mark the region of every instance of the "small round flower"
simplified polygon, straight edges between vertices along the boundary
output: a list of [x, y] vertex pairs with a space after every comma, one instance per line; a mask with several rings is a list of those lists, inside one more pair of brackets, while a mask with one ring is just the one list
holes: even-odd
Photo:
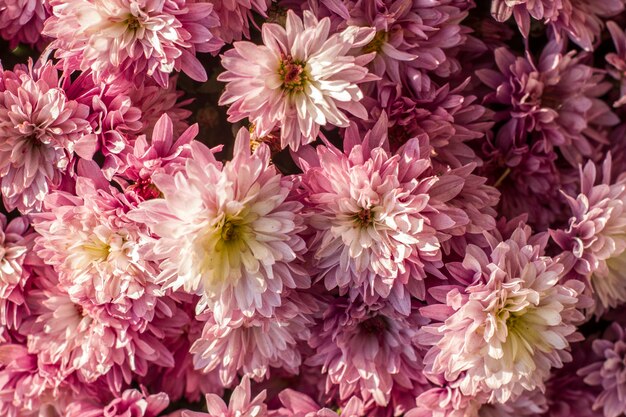
[[226, 43], [230, 43], [241, 40], [243, 37], [250, 38], [250, 23], [254, 23], [254, 12], [266, 17], [266, 13], [271, 2], [270, 0], [229, 0], [227, 1], [219, 1], [215, 2], [214, 7], [215, 14], [219, 17], [219, 26], [213, 29], [213, 32]]
[[86, 399], [82, 399], [72, 402], [66, 407], [64, 417], [156, 417], [160, 416], [162, 411], [166, 409], [169, 404], [169, 400], [166, 394], [162, 393], [150, 395], [143, 388], [143, 392], [135, 389], [126, 389], [119, 397], [112, 400], [107, 404], [102, 404]]
[[[391, 155], [386, 146], [387, 134], [387, 121], [384, 114], [372, 129], [362, 139], [354, 125], [347, 129], [344, 140], [344, 152], [329, 144], [299, 153], [299, 163], [304, 172], [302, 180], [311, 225], [315, 233], [310, 244], [314, 263], [329, 290], [338, 287], [343, 294], [349, 292], [353, 297], [359, 294], [368, 302], [374, 302], [379, 298], [387, 299], [400, 311], [408, 313], [410, 306], [410, 295], [423, 298], [425, 273], [441, 266], [441, 241], [446, 239], [441, 232], [456, 225], [456, 220], [448, 215], [449, 208], [435, 200], [437, 196], [430, 192], [439, 179], [430, 173], [430, 160], [422, 154], [418, 139], [411, 140], [395, 155]], [[468, 223], [460, 212], [458, 223]]]
[[557, 36], [562, 33], [567, 36], [574, 42], [586, 51], [592, 51], [598, 46], [605, 22], [607, 18], [619, 15], [624, 9], [624, 2], [621, 0], [607, 0], [603, 1], [589, 0], [560, 0], [563, 6], [551, 24], [557, 34]]
[[611, 35], [616, 52], [607, 54], [605, 58], [610, 67], [608, 68], [608, 72], [612, 78], [619, 82], [620, 86], [619, 99], [614, 103], [614, 107], [618, 107], [626, 104], [626, 35], [619, 25], [611, 21], [607, 23], [607, 27]]
[[579, 370], [578, 375], [583, 378], [585, 383], [592, 386], [599, 386], [602, 390], [595, 400], [593, 410], [603, 409], [604, 417], [617, 417], [626, 413], [626, 403], [624, 393], [626, 386], [623, 375], [626, 371], [626, 330], [618, 323], [614, 321], [605, 332], [602, 338], [593, 341], [592, 347], [593, 351], [593, 363]]
[[154, 282], [158, 273], [155, 264], [145, 260], [139, 253], [139, 242], [142, 232], [136, 224], [124, 216], [130, 207], [124, 200], [122, 195], [101, 178], [102, 182], [86, 177], [77, 177], [75, 195], [60, 191], [51, 194], [46, 198], [45, 211], [33, 217], [35, 230], [41, 235], [37, 238], [36, 248], [37, 254], [47, 265], [51, 265], [59, 275], [59, 282], [67, 291], [74, 301], [83, 304], [101, 305], [113, 316], [135, 323], [151, 320], [161, 288]]
[[159, 323], [153, 320], [154, 326], [144, 331], [137, 331], [126, 321], [112, 318], [103, 306], [85, 305], [74, 302], [70, 297], [56, 282], [37, 282], [45, 288], [32, 290], [29, 294], [28, 303], [33, 314], [23, 326], [23, 330], [28, 330], [28, 351], [37, 354], [39, 361], [46, 364], [57, 366], [62, 376], [78, 375], [83, 383], [90, 384], [104, 375], [109, 386], [116, 390], [120, 389], [122, 382], [130, 383], [133, 375], [145, 375], [150, 366], [159, 366], [170, 367], [174, 365], [174, 361], [168, 349], [161, 342]]
[[311, 398], [305, 394], [289, 388], [280, 392], [278, 395], [282, 405], [279, 409], [270, 411], [268, 416], [275, 417], [339, 417], [340, 415], [344, 417], [355, 417], [363, 415], [363, 403], [361, 399], [355, 396], [351, 397], [347, 404], [339, 410], [335, 411], [328, 408], [322, 408]]
[[249, 318], [257, 313], [270, 318], [275, 307], [281, 306], [281, 296], [287, 288], [308, 287], [310, 280], [300, 265], [305, 248], [304, 240], [298, 235], [305, 229], [300, 215], [302, 204], [290, 198], [293, 178], [282, 177], [270, 163], [270, 152], [266, 145], [259, 146], [251, 155], [249, 134], [242, 128], [235, 142], [233, 159], [223, 165], [217, 162], [212, 152], [197, 142], [191, 143], [191, 155], [183, 170], [174, 174], [160, 173], [153, 177], [153, 181], [164, 197], [142, 202], [129, 216], [134, 220], [146, 224], [156, 237], [147, 242], [148, 258], [160, 261], [161, 273], [159, 279], [165, 286], [204, 296], [198, 310], [209, 307], [218, 323], [224, 323], [237, 310]]
[[223, 43], [214, 37], [209, 29], [219, 25], [211, 3], [184, 0], [50, 0], [52, 15], [45, 23], [44, 34], [54, 39], [49, 47], [56, 49], [55, 56], [62, 60], [66, 68], [84, 71], [91, 69], [94, 80], [110, 83], [118, 78], [139, 85], [147, 78], [151, 78], [164, 88], [168, 85], [170, 72], [181, 70], [195, 80], [206, 81], [207, 75], [202, 65], [195, 56], [196, 52], [217, 52]]
[[204, 413], [188, 411], [183, 411], [180, 417], [268, 417], [267, 407], [264, 402], [266, 397], [266, 392], [263, 391], [253, 398], [251, 393], [250, 380], [245, 377], [241, 382], [232, 392], [228, 407], [223, 399], [214, 394], [206, 394], [206, 401], [208, 413]]
[[495, 59], [498, 69], [480, 69], [476, 73], [480, 80], [494, 91], [485, 98], [487, 102], [504, 108], [496, 113], [496, 120], [505, 123], [500, 129], [506, 137], [520, 147], [527, 144], [529, 133], [533, 134], [531, 139], [543, 145], [543, 151], [549, 153], [557, 146], [562, 153], [565, 159], [575, 166], [582, 161], [582, 157], [591, 157], [594, 142], [605, 140], [600, 128], [616, 125], [619, 120], [606, 103], [598, 98], [606, 93], [610, 85], [603, 82], [604, 74], [583, 63], [584, 55], [571, 51], [565, 54], [562, 52], [563, 46], [559, 42], [551, 41], [544, 48], [537, 62], [530, 57], [516, 57], [506, 46], [495, 50]]
[[583, 282], [573, 280], [560, 284], [564, 269], [562, 264], [541, 254], [548, 238], [546, 234], [531, 236], [530, 227], [520, 225], [507, 240], [487, 235], [491, 249], [490, 253], [474, 245], [468, 245], [466, 256], [462, 263], [450, 263], [447, 270], [459, 281], [472, 283], [466, 287], [448, 286], [430, 292], [445, 304], [434, 304], [421, 308], [424, 315], [443, 322], [424, 328], [424, 338], [433, 344], [425, 359], [427, 373], [441, 376], [454, 387], [458, 387], [463, 395], [485, 394], [489, 403], [504, 403], [521, 395], [525, 390], [542, 389], [551, 369], [571, 360], [568, 344], [579, 337], [575, 326], [585, 318], [577, 308], [582, 302]]
[[574, 197], [568, 195], [567, 200], [573, 214], [566, 228], [552, 231], [552, 237], [565, 252], [565, 256], [573, 262], [574, 272], [584, 279], [588, 279], [592, 289], [599, 302], [598, 309], [606, 309], [616, 307], [626, 301], [626, 278], [623, 273], [626, 262], [626, 237], [623, 232], [626, 225], [626, 177], [620, 176], [615, 182], [611, 182], [611, 160], [610, 154], [603, 164], [601, 181], [596, 172], [596, 166], [590, 160], [580, 171], [580, 193]]
[[303, 21], [291, 9], [287, 13], [286, 29], [274, 23], [265, 23], [262, 28], [264, 45], [256, 45], [246, 41], [233, 43], [234, 48], [222, 55], [222, 64], [226, 70], [217, 79], [228, 83], [219, 101], [219, 105], [229, 105], [229, 121], [234, 122], [247, 118], [254, 124], [256, 136], [263, 137], [279, 126], [281, 130], [281, 145], [297, 149], [300, 145], [315, 141], [321, 128], [327, 124], [346, 128], [349, 122], [346, 112], [366, 120], [368, 114], [360, 101], [364, 96], [357, 84], [374, 79], [364, 66], [373, 56], [367, 55], [356, 57], [349, 55], [350, 49], [365, 45], [374, 35], [373, 29], [350, 26], [340, 33], [330, 34], [330, 21], [327, 17], [319, 21], [310, 11], [305, 11]]
[[88, 107], [68, 99], [63, 89], [59, 88], [59, 80], [57, 71], [51, 62], [41, 63], [34, 69], [31, 62], [29, 69], [16, 68], [15, 72], [8, 71], [0, 72], [0, 167], [1, 189], [5, 206], [9, 211], [17, 208], [24, 213], [41, 209], [43, 200], [48, 193], [60, 185], [62, 177], [76, 150], [81, 156], [91, 157], [80, 152], [83, 144], [96, 141], [90, 134], [92, 129], [87, 121], [89, 111]]
[[125, 193], [132, 195], [132, 200], [142, 201], [160, 197], [161, 193], [154, 183], [152, 178], [155, 173], [162, 172], [173, 173], [183, 169], [187, 160], [191, 155], [190, 144], [198, 133], [198, 124], [193, 125], [183, 132], [174, 141], [175, 127], [173, 122], [168, 114], [164, 113], [156, 123], [150, 137], [142, 135], [137, 138], [132, 147], [132, 152], [125, 155], [125, 160], [115, 179], [123, 184]]
[[456, 1], [424, 2], [405, 2], [401, 0], [385, 0], [372, 3], [366, 0], [345, 1], [350, 14], [347, 24], [362, 27], [373, 27], [376, 31], [376, 35], [362, 50], [366, 53], [375, 52], [376, 56], [371, 64], [372, 72], [381, 77], [386, 76], [394, 83], [402, 83], [407, 86], [411, 84], [411, 79], [422, 75], [419, 71], [430, 71], [443, 76], [447, 76], [461, 65], [455, 60], [453, 49], [464, 43], [466, 34], [460, 23], [466, 16], [464, 9], [469, 5]]
[[229, 386], [238, 374], [260, 381], [270, 376], [270, 367], [276, 369], [283, 368], [288, 374], [296, 375], [302, 360], [298, 344], [309, 339], [310, 335], [309, 328], [312, 323], [309, 317], [316, 308], [308, 302], [295, 302], [293, 293], [277, 311], [274, 317], [247, 318], [240, 314], [231, 318], [227, 324], [218, 324], [212, 316], [208, 315], [202, 334], [191, 347], [190, 352], [194, 357], [194, 367], [206, 373], [217, 370], [223, 386]]
[[8, 222], [4, 215], [0, 213], [0, 325], [6, 326], [10, 329], [18, 329], [23, 319], [28, 312], [24, 310], [25, 304], [24, 288], [30, 277], [30, 269], [27, 263], [26, 258], [33, 248], [35, 235], [31, 229], [27, 217], [18, 217]]
[[46, 0], [4, 0], [0, 6], [0, 33], [1, 37], [10, 42], [9, 46], [11, 50], [15, 48], [21, 43], [32, 46], [42, 46], [43, 42], [41, 34], [44, 26], [44, 22], [48, 16], [48, 12], [46, 9]]
[[316, 352], [306, 360], [308, 365], [322, 365], [322, 372], [326, 374], [326, 393], [330, 392], [338, 384], [340, 401], [346, 401], [353, 395], [359, 395], [366, 402], [372, 400], [379, 406], [386, 406], [389, 402], [392, 390], [396, 386], [410, 389], [416, 386], [426, 385], [426, 380], [422, 372], [422, 356], [425, 349], [415, 341], [419, 329], [429, 322], [414, 309], [408, 317], [399, 314], [391, 306], [382, 304], [370, 306], [340, 298], [329, 304], [319, 324], [311, 330], [312, 335], [308, 343]]
[[506, 22], [512, 15], [516, 23], [524, 37], [528, 37], [531, 23], [531, 17], [536, 20], [541, 21], [548, 22], [555, 19], [561, 9], [562, 0], [492, 0], [491, 5], [491, 14], [498, 22]]

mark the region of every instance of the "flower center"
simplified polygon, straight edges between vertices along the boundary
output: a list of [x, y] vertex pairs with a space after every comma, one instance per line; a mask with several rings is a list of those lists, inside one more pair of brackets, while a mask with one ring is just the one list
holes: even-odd
[[305, 63], [298, 60], [294, 60], [289, 54], [281, 60], [278, 72], [283, 84], [282, 89], [289, 93], [298, 93], [303, 91], [307, 80], [307, 75], [305, 71]]
[[93, 241], [82, 245], [82, 248], [89, 258], [94, 261], [103, 261], [107, 259], [111, 251], [111, 247], [106, 243], [98, 239]]
[[156, 185], [149, 179], [140, 179], [128, 188], [134, 191], [145, 200], [148, 200], [158, 198], [163, 198], [163, 195]]
[[232, 221], [228, 220], [226, 220], [221, 229], [221, 238], [224, 242], [228, 242], [233, 240], [237, 238], [238, 236], [237, 229], [237, 225], [235, 225]]
[[370, 318], [359, 324], [362, 331], [368, 334], [380, 334], [387, 330], [388, 326], [386, 319], [382, 316], [377, 316]]
[[354, 220], [357, 225], [364, 228], [371, 226], [374, 222], [374, 214], [370, 208], [362, 208], [359, 212], [354, 215]]
[[387, 42], [387, 32], [383, 31], [378, 31], [374, 37], [363, 49], [363, 53], [369, 53], [373, 52], [380, 53], [382, 50], [383, 45]]
[[124, 22], [126, 26], [129, 31], [135, 31], [141, 27], [141, 23], [139, 21], [138, 17], [131, 14], [129, 14]]

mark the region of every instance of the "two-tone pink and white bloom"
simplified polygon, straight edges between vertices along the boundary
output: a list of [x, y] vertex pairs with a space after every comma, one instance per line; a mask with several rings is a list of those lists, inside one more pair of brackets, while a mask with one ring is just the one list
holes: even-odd
[[26, 217], [18, 217], [10, 221], [4, 215], [0, 213], [0, 326], [6, 326], [12, 329], [17, 329], [24, 317], [29, 313], [23, 309], [25, 302], [24, 288], [30, 276], [30, 269], [26, 261], [28, 254], [32, 252], [35, 236]]
[[305, 241], [299, 235], [305, 228], [301, 214], [302, 204], [290, 198], [293, 179], [281, 176], [270, 162], [270, 151], [266, 145], [261, 145], [251, 155], [249, 133], [242, 128], [235, 142], [233, 159], [222, 165], [216, 160], [212, 151], [197, 142], [191, 143], [191, 154], [184, 169], [173, 174], [160, 173], [153, 176], [153, 182], [164, 197], [143, 202], [130, 216], [136, 221], [145, 223], [156, 237], [147, 243], [149, 258], [160, 262], [161, 273], [159, 279], [165, 287], [177, 289], [183, 287], [186, 292], [204, 295], [198, 310], [208, 307], [221, 324], [239, 310], [248, 318], [258, 313], [269, 318], [282, 301], [282, 294], [289, 288], [308, 287], [310, 279], [300, 264], [305, 250]]
[[155, 282], [158, 272], [155, 264], [144, 259], [139, 253], [141, 230], [139, 225], [129, 220], [125, 214], [130, 208], [123, 196], [101, 178], [100, 182], [95, 178], [77, 177], [75, 195], [59, 191], [51, 194], [46, 198], [45, 211], [34, 217], [34, 226], [39, 235], [36, 246], [37, 253], [46, 264], [53, 266], [59, 276], [59, 281], [74, 301], [83, 304], [103, 305], [112, 316], [128, 320], [133, 323], [151, 319], [154, 312], [157, 297], [161, 295], [160, 288]]
[[49, 0], [53, 15], [45, 22], [44, 33], [54, 39], [50, 47], [56, 49], [55, 56], [62, 60], [66, 68], [84, 71], [91, 70], [95, 80], [109, 82], [117, 79], [129, 81], [139, 85], [147, 78], [152, 78], [163, 87], [168, 85], [170, 73], [181, 70], [195, 80], [206, 81], [207, 75], [195, 52], [217, 52], [223, 44], [209, 30], [219, 24], [211, 3], [179, 0]]
[[316, 305], [311, 300], [303, 299], [292, 293], [281, 307], [275, 310], [275, 315], [269, 318], [263, 317], [247, 318], [240, 313], [234, 316], [225, 324], [218, 323], [213, 315], [207, 312], [198, 318], [207, 319], [202, 334], [191, 347], [190, 352], [193, 356], [194, 367], [205, 373], [217, 371], [223, 386], [230, 386], [238, 374], [260, 381], [270, 376], [270, 369], [284, 369], [288, 374], [297, 375], [302, 360], [299, 344], [309, 339], [312, 321], [309, 317], [316, 309]]
[[204, 413], [189, 411], [182, 411], [181, 417], [268, 417], [267, 406], [264, 402], [267, 395], [265, 390], [254, 397], [252, 396], [250, 382], [249, 378], [244, 378], [241, 382], [233, 391], [228, 406], [220, 396], [213, 394], [206, 394], [206, 401], [208, 413]]
[[350, 54], [351, 49], [366, 45], [374, 36], [374, 29], [350, 26], [339, 33], [330, 34], [331, 23], [329, 17], [319, 20], [309, 11], [304, 11], [303, 20], [291, 10], [287, 11], [286, 28], [274, 23], [265, 23], [262, 28], [264, 46], [245, 41], [233, 43], [234, 48], [222, 55], [222, 64], [226, 70], [217, 79], [228, 83], [219, 101], [219, 105], [229, 105], [229, 121], [234, 122], [248, 118], [253, 125], [257, 136], [262, 137], [279, 127], [281, 131], [281, 146], [296, 149], [301, 145], [316, 140], [321, 127], [328, 125], [345, 127], [349, 125], [348, 114], [366, 119], [367, 111], [360, 101], [364, 96], [358, 84], [375, 79], [364, 66], [375, 56], [370, 54], [355, 57]]
[[568, 350], [570, 342], [580, 339], [575, 327], [583, 321], [584, 316], [577, 308], [587, 301], [582, 295], [584, 284], [576, 280], [560, 283], [564, 270], [563, 265], [542, 253], [548, 238], [546, 234], [531, 236], [531, 227], [520, 225], [508, 239], [487, 235], [491, 251], [486, 251], [474, 245], [468, 245], [464, 262], [448, 264], [449, 272], [460, 282], [471, 283], [467, 286], [443, 286], [430, 292], [444, 304], [432, 304], [422, 308], [423, 315], [442, 322], [424, 328], [424, 341], [433, 344], [425, 359], [427, 373], [442, 377], [465, 395], [485, 394], [489, 403], [503, 403], [535, 388], [542, 389], [551, 369], [571, 360]]
[[[372, 129], [362, 137], [354, 124], [346, 130], [343, 152], [329, 143], [315, 148], [304, 148], [299, 154], [299, 165], [303, 170], [302, 185], [307, 194], [305, 198], [312, 228], [315, 232], [311, 240], [312, 264], [318, 270], [328, 290], [338, 287], [342, 293], [349, 293], [354, 297], [359, 294], [368, 302], [375, 302], [379, 298], [389, 299], [397, 310], [409, 314], [411, 296], [423, 298], [425, 294], [423, 281], [427, 271], [435, 273], [436, 268], [441, 267], [441, 242], [447, 238], [441, 232], [458, 224], [447, 212], [449, 208], [433, 199], [430, 191], [439, 179], [430, 172], [430, 159], [423, 153], [418, 139], [408, 141], [395, 156], [389, 152], [387, 143], [387, 120], [384, 114]], [[469, 222], [461, 212], [458, 218], [460, 224]]]
[[567, 196], [567, 201], [573, 213], [566, 228], [552, 231], [552, 237], [565, 252], [565, 259], [573, 264], [573, 271], [584, 279], [588, 279], [595, 296], [599, 302], [598, 308], [606, 309], [616, 307], [626, 301], [626, 277], [623, 272], [626, 265], [626, 237], [624, 233], [626, 229], [626, 177], [622, 175], [615, 181], [611, 181], [611, 159], [609, 154], [603, 165], [601, 179], [593, 162], [589, 161], [580, 171], [580, 193], [575, 196]]
[[40, 210], [44, 199], [49, 192], [59, 186], [63, 175], [76, 152], [85, 157], [92, 156], [81, 151], [83, 144], [88, 148], [94, 148], [95, 137], [90, 135], [91, 127], [87, 121], [89, 111], [88, 107], [68, 98], [63, 90], [59, 86], [59, 75], [51, 62], [37, 64], [36, 69], [29, 63], [29, 68], [19, 67], [12, 71], [0, 72], [0, 168], [1, 188], [4, 204], [9, 211], [17, 208], [23, 213]]

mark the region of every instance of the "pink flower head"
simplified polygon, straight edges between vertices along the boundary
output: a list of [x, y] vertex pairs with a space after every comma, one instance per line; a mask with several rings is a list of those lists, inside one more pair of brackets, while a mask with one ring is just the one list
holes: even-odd
[[458, 69], [459, 65], [451, 51], [465, 41], [465, 33], [459, 23], [465, 18], [467, 13], [461, 9], [468, 6], [462, 2], [448, 1], [430, 2], [415, 2], [400, 0], [384, 0], [373, 3], [367, 0], [346, 1], [350, 15], [346, 24], [363, 27], [372, 27], [376, 29], [376, 35], [363, 49], [364, 53], [375, 52], [376, 56], [371, 65], [373, 72], [381, 77], [385, 75], [395, 83], [410, 84], [410, 79], [419, 76], [421, 71], [431, 71], [446, 76]]
[[4, 204], [9, 211], [17, 208], [24, 213], [41, 209], [43, 200], [48, 193], [60, 185], [62, 177], [75, 152], [84, 157], [92, 156], [81, 152], [82, 146], [96, 139], [90, 135], [91, 128], [86, 120], [89, 112], [88, 107], [68, 99], [65, 93], [59, 86], [59, 77], [51, 62], [41, 63], [34, 69], [31, 62], [28, 69], [17, 68], [15, 72], [8, 71], [0, 72], [0, 168], [1, 188]]
[[68, 405], [65, 411], [64, 417], [156, 417], [160, 416], [162, 411], [168, 407], [169, 400], [166, 394], [162, 393], [150, 395], [143, 390], [143, 392], [135, 389], [126, 389], [119, 397], [112, 400], [107, 404], [103, 405], [83, 398]]
[[608, 71], [611, 77], [620, 82], [620, 97], [614, 104], [615, 108], [626, 104], [626, 35], [619, 25], [611, 21], [607, 23], [607, 27], [611, 35], [616, 52], [607, 54], [605, 58], [610, 66]]
[[45, 288], [32, 290], [29, 294], [29, 306], [33, 314], [20, 330], [28, 332], [28, 350], [37, 354], [42, 363], [58, 366], [61, 376], [77, 375], [83, 383], [90, 384], [104, 375], [111, 390], [119, 390], [123, 381], [127, 383], [131, 382], [133, 375], [145, 375], [150, 366], [172, 367], [174, 362], [170, 352], [159, 339], [163, 338], [159, 323], [145, 329], [137, 328], [127, 321], [114, 319], [102, 306], [86, 305], [74, 302], [70, 297], [59, 285], [52, 282], [40, 282]]
[[181, 0], [51, 0], [52, 16], [45, 22], [44, 33], [54, 39], [50, 47], [56, 49], [55, 56], [63, 60], [65, 68], [84, 71], [91, 69], [94, 80], [109, 82], [118, 79], [129, 81], [139, 86], [147, 78], [151, 78], [164, 87], [168, 86], [170, 72], [183, 71], [192, 78], [199, 81], [206, 81], [207, 75], [202, 65], [195, 56], [196, 52], [217, 52], [223, 43], [214, 37], [209, 29], [218, 25], [211, 3]]
[[30, 354], [26, 346], [15, 344], [1, 344], [0, 349], [0, 413], [7, 417], [35, 417], [40, 415], [39, 411], [47, 408], [46, 404], [50, 401], [54, 402], [54, 396], [60, 403], [61, 397], [59, 391], [55, 392], [55, 387], [59, 381], [51, 375], [47, 375], [45, 366], [39, 363], [36, 355]]
[[131, 194], [139, 201], [146, 200], [162, 196], [160, 190], [154, 185], [152, 177], [159, 172], [173, 173], [184, 168], [186, 161], [191, 156], [190, 145], [199, 130], [197, 124], [190, 127], [186, 130], [174, 141], [174, 123], [167, 113], [164, 113], [156, 123], [149, 139], [146, 135], [139, 136], [134, 143], [132, 153], [127, 154], [124, 166], [116, 179], [123, 181], [126, 185], [125, 192]]
[[523, 36], [528, 37], [531, 21], [531, 17], [539, 21], [548, 22], [555, 19], [562, 7], [563, 0], [492, 0], [491, 7], [491, 14], [498, 22], [504, 22], [513, 16]]
[[562, 7], [552, 25], [558, 36], [561, 32], [567, 35], [574, 42], [587, 51], [593, 51], [600, 41], [601, 32], [604, 28], [604, 23], [608, 18], [613, 17], [619, 14], [623, 11], [625, 6], [623, 0], [607, 0], [603, 1], [589, 0], [560, 0], [562, 3]]
[[407, 313], [410, 308], [410, 296], [424, 297], [423, 281], [427, 272], [441, 266], [441, 241], [446, 239], [438, 233], [457, 224], [446, 212], [448, 208], [431, 198], [430, 190], [437, 182], [437, 176], [429, 175], [430, 160], [422, 154], [418, 140], [410, 140], [397, 155], [390, 155], [386, 145], [387, 135], [387, 121], [384, 114], [374, 127], [362, 139], [354, 125], [347, 129], [344, 140], [344, 153], [330, 144], [311, 149], [307, 148], [299, 154], [299, 163], [304, 172], [302, 180], [311, 217], [310, 224], [316, 233], [311, 242], [312, 257], [328, 289], [339, 287], [342, 293], [350, 292], [354, 296], [361, 294], [367, 302], [373, 302], [380, 298], [389, 299], [398, 310]]
[[43, 43], [41, 35], [45, 21], [48, 16], [46, 8], [46, 0], [4, 0], [0, 6], [0, 33], [3, 38], [10, 42], [9, 48], [14, 49], [21, 43], [27, 44], [32, 46], [39, 45]]
[[293, 149], [315, 140], [321, 127], [328, 125], [347, 127], [349, 122], [346, 112], [366, 120], [367, 113], [360, 100], [364, 97], [358, 84], [372, 79], [364, 65], [373, 58], [372, 54], [355, 57], [349, 54], [350, 49], [365, 45], [374, 35], [373, 29], [350, 26], [340, 33], [330, 34], [330, 20], [326, 18], [319, 20], [309, 11], [304, 11], [304, 20], [300, 18], [291, 9], [287, 13], [286, 29], [274, 23], [265, 23], [262, 28], [264, 45], [255, 45], [246, 41], [233, 43], [234, 48], [222, 55], [222, 64], [226, 70], [217, 79], [228, 83], [219, 101], [219, 105], [229, 105], [229, 121], [234, 122], [248, 118], [253, 125], [257, 136], [262, 137], [280, 126], [282, 147], [289, 146]]
[[405, 417], [477, 417], [478, 411], [484, 399], [482, 395], [472, 396], [463, 395], [459, 389], [447, 386], [436, 387], [426, 391], [417, 397], [417, 406], [411, 409], [406, 413]]
[[497, 120], [505, 122], [501, 130], [508, 140], [521, 146], [525, 145], [530, 132], [543, 146], [543, 152], [549, 152], [557, 146], [571, 164], [575, 165], [592, 154], [594, 142], [606, 140], [599, 128], [616, 125], [620, 120], [599, 97], [605, 94], [610, 85], [602, 82], [604, 75], [593, 68], [582, 63], [584, 56], [573, 51], [563, 54], [561, 44], [552, 40], [544, 48], [537, 63], [530, 57], [517, 57], [506, 47], [497, 48], [494, 57], [499, 70], [481, 69], [476, 73], [480, 80], [494, 91], [487, 96], [487, 101], [507, 108], [497, 113]]
[[204, 413], [188, 411], [183, 411], [181, 417], [267, 417], [267, 407], [264, 402], [266, 395], [265, 390], [253, 398], [252, 397], [249, 378], [243, 378], [240, 384], [234, 389], [230, 399], [228, 407], [223, 399], [214, 394], [206, 394], [206, 400], [208, 413]]
[[617, 417], [626, 412], [626, 402], [624, 396], [626, 385], [623, 376], [626, 371], [624, 364], [626, 363], [626, 333], [619, 323], [613, 322], [605, 332], [602, 338], [593, 341], [593, 363], [579, 370], [578, 375], [583, 378], [586, 384], [601, 387], [601, 392], [597, 397], [593, 405], [593, 410], [603, 409], [604, 417]]
[[344, 417], [355, 417], [363, 415], [363, 404], [362, 400], [355, 396], [351, 397], [347, 404], [338, 411], [334, 411], [328, 408], [322, 408], [312, 399], [307, 395], [292, 389], [285, 389], [278, 394], [282, 407], [276, 410], [270, 411], [269, 416], [274, 417], [339, 417], [340, 415]]
[[615, 182], [611, 182], [611, 160], [610, 155], [603, 164], [601, 181], [594, 165], [590, 160], [580, 171], [580, 193], [576, 197], [566, 196], [572, 213], [567, 229], [553, 231], [552, 236], [559, 246], [566, 251], [566, 256], [573, 258], [575, 272], [581, 276], [588, 279], [601, 307], [605, 309], [618, 306], [626, 301], [626, 280], [623, 273], [626, 262], [626, 237], [623, 232], [626, 225], [626, 177], [620, 176]]
[[19, 328], [22, 320], [28, 312], [24, 310], [25, 304], [24, 288], [30, 276], [30, 268], [27, 264], [26, 258], [33, 248], [35, 235], [30, 227], [28, 220], [24, 217], [18, 217], [8, 222], [5, 216], [0, 213], [0, 325], [13, 329]]
[[34, 226], [38, 234], [36, 250], [45, 263], [54, 267], [59, 276], [59, 281], [67, 290], [72, 300], [81, 304], [102, 305], [112, 315], [136, 323], [145, 320], [149, 321], [154, 313], [156, 299], [160, 294], [160, 287], [155, 282], [157, 272], [155, 264], [145, 260], [139, 253], [139, 240], [142, 233], [137, 224], [129, 220], [125, 215], [130, 208], [117, 191], [106, 183], [99, 183], [90, 178], [77, 177], [76, 196], [62, 191], [48, 195], [45, 204], [46, 212], [34, 216]]
[[265, 17], [271, 0], [225, 0], [215, 2], [214, 10], [219, 19], [220, 25], [213, 30], [217, 34], [219, 38], [228, 43], [241, 40], [243, 36], [250, 39], [250, 23], [255, 24], [253, 11]]
[[487, 234], [491, 249], [490, 253], [474, 245], [469, 245], [463, 263], [451, 263], [446, 267], [459, 282], [467, 283], [467, 287], [459, 286], [446, 286], [431, 289], [431, 294], [445, 304], [433, 304], [422, 308], [423, 315], [443, 322], [425, 328], [424, 341], [434, 344], [425, 358], [427, 372], [432, 375], [440, 375], [454, 387], [458, 387], [465, 396], [484, 394], [490, 403], [504, 403], [521, 395], [525, 390], [542, 389], [552, 367], [560, 367], [572, 358], [568, 351], [569, 343], [579, 337], [575, 326], [583, 321], [584, 317], [577, 307], [582, 301], [583, 283], [574, 280], [561, 284], [564, 266], [551, 258], [542, 255], [547, 239], [547, 234], [532, 236], [529, 226], [520, 225], [507, 240]]
[[316, 310], [315, 306], [305, 300], [298, 300], [293, 293], [278, 310], [275, 316], [270, 318], [261, 317], [249, 319], [240, 314], [234, 317], [226, 324], [220, 325], [212, 316], [208, 315], [201, 337], [197, 339], [189, 351], [194, 355], [194, 367], [206, 373], [217, 369], [223, 386], [229, 386], [239, 373], [259, 381], [270, 376], [270, 368], [283, 368], [288, 374], [297, 374], [301, 359], [298, 343], [309, 339], [311, 321], [308, 317]]
[[396, 386], [410, 388], [427, 384], [422, 372], [422, 360], [423, 348], [416, 343], [416, 338], [419, 328], [429, 322], [414, 309], [408, 317], [399, 314], [391, 306], [382, 304], [374, 306], [369, 306], [356, 302], [351, 303], [340, 298], [329, 304], [319, 325], [313, 328], [309, 344], [316, 352], [306, 362], [311, 365], [323, 365], [322, 372], [326, 374], [326, 393], [330, 392], [338, 384], [340, 400], [345, 401], [356, 393], [366, 402], [371, 399], [380, 407], [388, 404], [392, 390]]
[[270, 163], [270, 153], [267, 145], [261, 145], [251, 155], [249, 133], [242, 128], [235, 142], [233, 159], [223, 165], [216, 161], [212, 151], [197, 142], [191, 143], [191, 157], [187, 160], [185, 169], [174, 174], [163, 173], [153, 176], [154, 183], [164, 197], [143, 202], [130, 215], [132, 219], [146, 224], [157, 238], [148, 243], [151, 259], [159, 260], [162, 271], [160, 277], [165, 286], [203, 295], [199, 311], [206, 306], [214, 313], [217, 323], [223, 323], [239, 310], [248, 318], [257, 313], [270, 318], [274, 309], [281, 305], [281, 294], [288, 288], [307, 287], [310, 280], [300, 265], [305, 246], [304, 240], [298, 234], [304, 230], [302, 217], [298, 215], [303, 205], [290, 199], [292, 179], [280, 175]]

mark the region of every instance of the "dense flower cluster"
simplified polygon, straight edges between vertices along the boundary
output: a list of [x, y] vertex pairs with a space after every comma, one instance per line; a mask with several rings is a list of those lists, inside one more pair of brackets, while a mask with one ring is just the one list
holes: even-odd
[[621, 417], [626, 411], [626, 0], [0, 0], [0, 417]]

